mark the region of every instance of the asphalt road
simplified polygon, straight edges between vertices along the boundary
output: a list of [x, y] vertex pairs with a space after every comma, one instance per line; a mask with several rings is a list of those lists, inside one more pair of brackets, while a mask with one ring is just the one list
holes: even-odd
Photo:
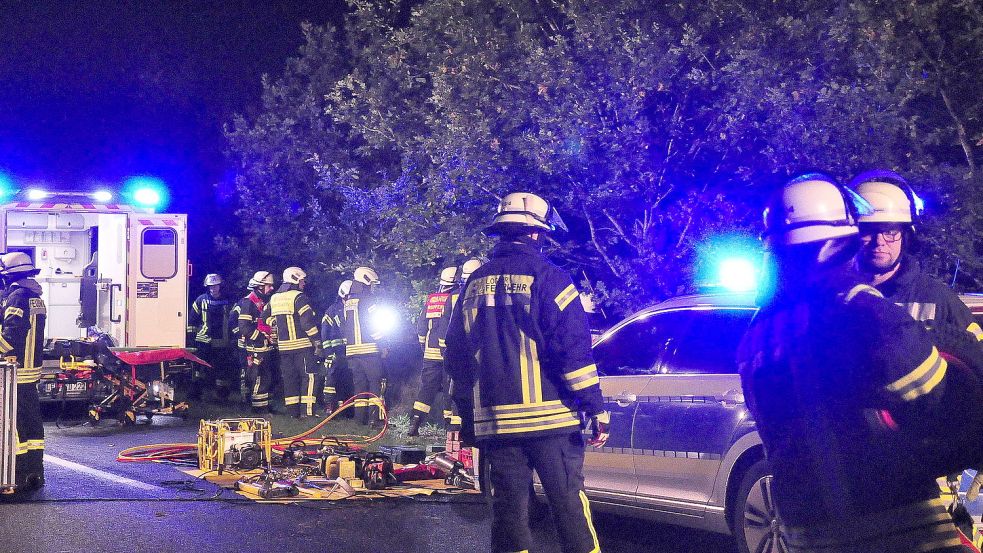
[[[239, 552], [464, 552], [489, 550], [490, 509], [480, 497], [471, 496], [418, 500], [409, 499], [365, 501], [309, 502], [298, 505], [268, 505], [246, 501], [209, 483], [192, 479], [172, 466], [148, 463], [116, 463], [116, 453], [129, 446], [152, 443], [193, 442], [198, 423], [155, 418], [153, 424], [122, 428], [112, 421], [98, 427], [56, 428], [53, 423], [46, 424], [46, 488], [28, 497], [0, 503], [1, 552], [141, 552], [156, 553], [200, 551]], [[661, 551], [687, 553], [735, 552], [729, 537], [601, 514], [594, 516], [603, 552]], [[533, 527], [537, 552], [559, 552], [557, 537], [549, 519]]]

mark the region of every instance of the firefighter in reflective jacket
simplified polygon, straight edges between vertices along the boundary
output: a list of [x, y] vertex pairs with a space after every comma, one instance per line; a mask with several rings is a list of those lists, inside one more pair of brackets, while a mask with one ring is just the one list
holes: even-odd
[[[194, 343], [199, 356], [212, 367], [207, 373], [206, 384], [214, 384], [216, 397], [220, 400], [226, 400], [238, 375], [235, 345], [233, 338], [233, 329], [237, 327], [237, 322], [232, 315], [233, 303], [223, 296], [223, 278], [217, 274], [208, 274], [204, 281], [207, 291], [199, 296], [192, 304], [189, 320], [188, 332], [194, 335]], [[202, 382], [193, 387], [190, 395], [200, 398]]]
[[501, 236], [488, 261], [471, 275], [454, 308], [448, 333], [446, 367], [454, 381], [454, 397], [463, 419], [462, 441], [477, 443], [489, 464], [493, 501], [492, 546], [493, 551], [523, 551], [531, 549], [528, 504], [533, 469], [539, 476], [556, 522], [562, 550], [568, 553], [600, 552], [583, 483], [584, 440], [581, 433], [582, 413], [590, 419], [593, 433], [590, 443], [598, 448], [606, 442], [609, 417], [604, 411], [597, 370], [591, 356], [589, 330], [576, 288], [567, 274], [546, 260], [539, 250], [546, 232], [565, 226], [547, 201], [530, 193], [513, 193], [505, 196], [487, 233]]
[[[446, 360], [446, 330], [449, 326], [450, 318], [457, 301], [463, 291], [464, 286], [472, 273], [483, 264], [483, 260], [476, 258], [470, 258], [457, 269], [457, 283], [449, 292], [450, 296], [442, 312], [440, 319], [437, 323], [438, 327], [445, 329], [443, 332], [445, 336], [438, 338], [438, 344], [441, 350], [442, 357]], [[452, 402], [452, 405], [445, 409], [443, 413], [449, 436], [449, 440], [459, 440], [452, 434], [461, 431], [462, 418], [458, 412], [456, 402]], [[454, 390], [454, 382], [449, 377], [448, 392], [453, 398]]]
[[257, 414], [271, 412], [270, 395], [272, 380], [272, 359], [273, 347], [271, 341], [272, 328], [261, 318], [266, 304], [270, 299], [274, 288], [273, 274], [268, 271], [257, 271], [248, 283], [251, 292], [237, 303], [239, 345], [245, 361], [245, 378], [246, 388], [249, 392], [252, 411]]
[[262, 320], [271, 326], [279, 354], [284, 393], [284, 400], [288, 414], [298, 418], [314, 417], [315, 384], [317, 369], [316, 359], [322, 354], [316, 315], [303, 291], [306, 286], [306, 273], [298, 267], [288, 267], [283, 274], [283, 283], [264, 308]]
[[345, 280], [340, 285], [338, 291], [338, 298], [326, 311], [321, 322], [321, 339], [325, 352], [322, 399], [326, 414], [330, 415], [337, 406], [337, 389], [339, 376], [346, 361], [345, 356], [345, 343], [342, 320], [344, 316], [344, 303], [350, 292], [353, 281]]
[[16, 420], [17, 442], [15, 473], [16, 485], [26, 491], [44, 485], [43, 455], [44, 451], [44, 434], [37, 385], [40, 378], [46, 316], [46, 308], [41, 296], [41, 287], [33, 277], [40, 272], [26, 254], [19, 252], [0, 255], [0, 278], [4, 288], [0, 305], [3, 314], [0, 329], [0, 352], [6, 360], [16, 364], [17, 390]]
[[[346, 344], [345, 349], [348, 366], [352, 373], [354, 393], [369, 392], [377, 396], [381, 394], [382, 368], [382, 349], [379, 342], [383, 336], [375, 326], [373, 318], [378, 308], [374, 293], [374, 287], [380, 283], [377, 273], [369, 267], [359, 267], [354, 272], [352, 285], [344, 306], [344, 315], [342, 323]], [[377, 425], [381, 414], [375, 400], [360, 398], [355, 401], [356, 419], [363, 424]]]
[[410, 427], [408, 436], [419, 436], [419, 428], [423, 420], [431, 410], [434, 399], [439, 391], [447, 392], [448, 379], [443, 366], [443, 353], [441, 345], [444, 341], [447, 327], [441, 323], [450, 319], [441, 317], [450, 298], [450, 289], [455, 286], [458, 267], [448, 267], [441, 270], [437, 292], [428, 295], [417, 322], [418, 337], [423, 350], [423, 367], [421, 375], [421, 385], [417, 399], [414, 403]]
[[[776, 524], [764, 539], [783, 539], [786, 551], [832, 553], [913, 551], [960, 552], [960, 537], [941, 499], [936, 478], [951, 469], [920, 453], [923, 441], [943, 434], [954, 413], [946, 394], [962, 394], [971, 387], [951, 386], [952, 370], [933, 344], [926, 330], [902, 309], [888, 301], [853, 269], [853, 258], [860, 247], [857, 219], [874, 211], [863, 199], [825, 175], [809, 173], [790, 180], [765, 210], [765, 241], [776, 281], [761, 297], [762, 306], [738, 350], [738, 363], [747, 404], [754, 417], [774, 475], [770, 489], [785, 532], [781, 535]], [[968, 444], [949, 441], [939, 446], [964, 450]]]
[[870, 282], [887, 299], [905, 308], [911, 316], [931, 327], [947, 325], [969, 332], [978, 341], [983, 341], [983, 329], [975, 322], [969, 309], [950, 288], [923, 272], [917, 259], [910, 253], [915, 239], [915, 229], [922, 212], [922, 201], [901, 176], [891, 171], [875, 170], [860, 174], [851, 181], [851, 187], [873, 207], [873, 214], [859, 217], [862, 246], [857, 263]]

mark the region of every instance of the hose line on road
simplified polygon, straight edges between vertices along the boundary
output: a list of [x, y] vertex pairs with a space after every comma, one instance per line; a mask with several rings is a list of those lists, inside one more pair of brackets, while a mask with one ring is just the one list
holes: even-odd
[[[388, 429], [389, 423], [388, 414], [383, 399], [373, 393], [364, 392], [355, 395], [344, 402], [330, 415], [308, 430], [294, 436], [272, 440], [270, 446], [280, 454], [293, 443], [298, 441], [303, 442], [342, 412], [355, 406], [357, 399], [361, 403], [367, 401], [380, 409], [380, 419], [383, 423], [379, 432], [372, 436], [348, 435], [324, 436], [318, 438], [321, 442], [332, 441], [341, 445], [370, 444], [382, 438]], [[189, 443], [170, 443], [137, 446], [125, 449], [118, 454], [117, 462], [154, 462], [194, 467], [198, 467], [198, 457], [197, 444]]]

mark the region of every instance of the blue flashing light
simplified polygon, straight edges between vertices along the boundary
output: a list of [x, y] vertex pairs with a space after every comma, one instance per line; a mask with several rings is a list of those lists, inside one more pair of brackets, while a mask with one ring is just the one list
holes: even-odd
[[147, 208], [153, 211], [157, 211], [166, 207], [169, 199], [169, 193], [167, 187], [160, 179], [152, 177], [141, 176], [128, 179], [124, 184], [124, 189], [122, 195], [138, 207]]
[[751, 291], [757, 288], [758, 280], [757, 270], [754, 263], [749, 258], [734, 257], [736, 258], [728, 258], [721, 261], [718, 268], [718, 282], [722, 287], [735, 292], [746, 292]]
[[91, 194], [93, 200], [102, 203], [107, 203], [112, 201], [113, 197], [112, 191], [104, 190], [99, 190]]
[[40, 189], [32, 188], [27, 191], [26, 194], [27, 199], [31, 201], [39, 201], [47, 198], [50, 194], [45, 191]]
[[12, 180], [8, 175], [1, 171], [0, 172], [0, 201], [5, 201], [12, 197], [16, 194], [17, 190]]

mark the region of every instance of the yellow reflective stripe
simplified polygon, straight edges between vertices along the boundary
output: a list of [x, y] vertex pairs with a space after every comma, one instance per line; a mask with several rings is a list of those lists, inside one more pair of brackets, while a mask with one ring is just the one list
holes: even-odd
[[298, 316], [304, 314], [304, 313], [312, 311], [311, 307], [308, 305], [304, 305], [297, 313]]
[[916, 368], [901, 378], [887, 385], [886, 390], [901, 395], [905, 401], [910, 401], [930, 392], [935, 388], [945, 375], [947, 370], [947, 363], [939, 354], [938, 350], [934, 346], [928, 357]]
[[461, 417], [452, 415], [452, 416], [448, 417], [448, 424], [453, 425], [461, 425], [463, 422]]
[[438, 345], [441, 347], [446, 347], [446, 342], [444, 338], [438, 338]]
[[299, 339], [289, 340], [282, 340], [277, 343], [277, 349], [284, 351], [297, 350], [299, 349], [312, 348], [313, 345], [309, 338], [304, 337]]
[[325, 386], [322, 388], [322, 392], [328, 394], [332, 394], [336, 393], [336, 388], [334, 387], [329, 386]]
[[522, 399], [523, 403], [533, 403], [532, 399], [530, 382], [530, 362], [527, 343], [529, 342], [522, 330], [519, 330], [520, 336], [520, 376]]
[[519, 419], [535, 415], [540, 416], [560, 414], [568, 414], [571, 412], [570, 408], [561, 405], [561, 406], [544, 410], [533, 410], [521, 412], [517, 412], [486, 414], [480, 417], [480, 420], [484, 421], [489, 420], [500, 420]]
[[587, 553], [600, 553], [600, 548], [597, 534], [592, 521], [592, 517], [587, 497], [582, 489], [579, 494], [583, 508], [586, 524], [589, 529], [593, 539], [593, 543], [594, 547]]
[[578, 426], [580, 421], [572, 417], [568, 419], [553, 423], [529, 424], [524, 424], [507, 427], [503, 427], [493, 422], [475, 423], [475, 434], [484, 436], [491, 435], [511, 434], [529, 432], [537, 432], [572, 426]]
[[238, 320], [243, 321], [251, 321], [255, 320], [255, 317], [247, 313], [240, 313], [239, 317], [238, 315]]
[[35, 367], [35, 356], [36, 354], [34, 345], [37, 332], [36, 323], [37, 325], [36, 316], [31, 314], [29, 330], [25, 339], [24, 354], [24, 367]]
[[285, 405], [295, 405], [300, 403], [300, 397], [298, 396], [290, 396], [284, 398]]
[[520, 411], [542, 411], [554, 407], [562, 405], [562, 400], [551, 400], [547, 401], [534, 403], [526, 403], [506, 404], [487, 407], [476, 410], [476, 414], [487, 413], [517, 412]]
[[579, 294], [576, 288], [573, 284], [571, 284], [558, 294], [554, 299], [555, 302], [562, 312]]
[[413, 410], [415, 410], [424, 413], [430, 413], [431, 409], [431, 406], [421, 402], [417, 401], [413, 403]]
[[346, 347], [346, 355], [359, 355], [379, 352], [379, 348], [377, 344], [371, 343], [366, 344], [348, 345]]
[[418, 336], [418, 339], [420, 344], [424, 344], [426, 341], [426, 337], [424, 336]]
[[863, 284], [858, 284], [849, 290], [845, 295], [843, 299], [844, 303], [849, 303], [860, 293], [867, 293], [883, 299], [883, 295], [875, 288], [871, 286]]
[[590, 364], [574, 371], [567, 373], [563, 375], [564, 379], [569, 381], [578, 379], [583, 376], [590, 374], [591, 375], [596, 375], [596, 364]]
[[13, 346], [11, 345], [0, 334], [0, 353], [6, 353], [13, 350]]
[[585, 388], [595, 385], [599, 385], [599, 379], [596, 375], [590, 378], [582, 381], [575, 384], [571, 384], [570, 387], [571, 391], [578, 391]]
[[4, 314], [4, 318], [11, 316], [23, 317], [24, 311], [20, 308], [15, 307], [11, 306], [6, 309]]
[[313, 327], [306, 331], [307, 336], [312, 337], [318, 334], [319, 332], [317, 328]]
[[974, 322], [968, 326], [966, 330], [970, 333], [979, 341], [983, 341], [983, 329], [978, 323]]
[[24, 443], [26, 443], [27, 450], [43, 450], [45, 447], [45, 439], [34, 439], [32, 440], [28, 440]]

